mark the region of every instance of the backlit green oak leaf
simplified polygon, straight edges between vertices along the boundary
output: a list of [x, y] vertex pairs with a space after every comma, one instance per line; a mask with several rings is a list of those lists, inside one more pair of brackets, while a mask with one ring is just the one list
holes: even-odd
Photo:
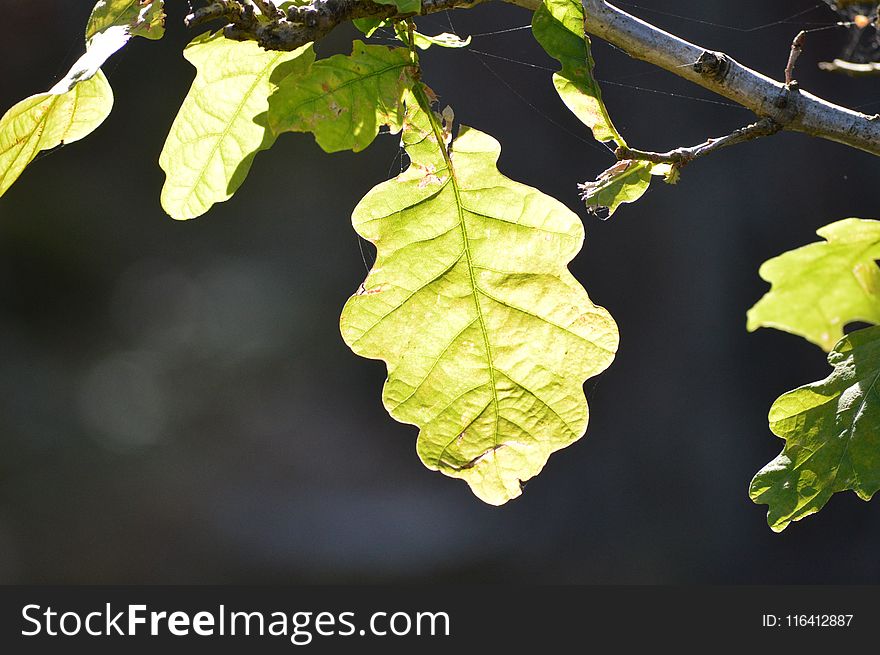
[[55, 93], [62, 93], [68, 91], [78, 82], [88, 79], [97, 73], [107, 60], [127, 43], [134, 35], [154, 40], [162, 38], [164, 34], [164, 2], [160, 0], [102, 0], [96, 4], [89, 19], [86, 30], [86, 51], [72, 67], [66, 76], [51, 90]]
[[410, 52], [405, 48], [395, 48], [379, 45], [367, 45], [355, 39], [351, 56], [337, 55], [315, 62], [306, 75], [288, 76], [279, 82], [277, 91], [270, 97], [269, 123], [277, 134], [289, 131], [298, 132], [313, 132], [318, 145], [327, 152], [350, 150], [357, 152], [366, 148], [376, 137], [381, 126], [386, 125], [393, 133], [401, 130], [404, 115], [403, 98], [405, 92], [412, 85], [414, 70]]
[[622, 160], [603, 172], [596, 181], [580, 184], [581, 196], [590, 211], [603, 219], [609, 218], [621, 204], [636, 202], [648, 190], [652, 176], [664, 176], [670, 183], [674, 183], [675, 170], [670, 164], [662, 163], [658, 164], [640, 160]]
[[771, 327], [802, 336], [827, 351], [831, 349], [843, 335], [844, 325], [858, 321], [880, 324], [880, 269], [875, 262], [880, 256], [880, 221], [850, 218], [825, 226], [816, 232], [827, 241], [807, 245], [764, 262], [759, 271], [761, 278], [770, 283], [771, 288], [748, 313], [747, 328], [751, 332], [761, 327]]
[[595, 139], [604, 142], [613, 141], [620, 146], [626, 146], [625, 141], [614, 126], [603, 101], [600, 88], [593, 75], [595, 64], [590, 51], [590, 41], [584, 31], [584, 10], [580, 0], [545, 0], [533, 15], [532, 26], [533, 35], [546, 52], [562, 64], [561, 72], [553, 74], [553, 82], [560, 97], [566, 105], [593, 133]]
[[181, 220], [203, 215], [213, 204], [228, 200], [243, 183], [258, 152], [271, 146], [276, 138], [267, 123], [268, 99], [282, 76], [288, 75], [295, 79], [306, 71], [315, 57], [310, 43], [290, 52], [267, 51], [250, 41], [240, 42], [224, 38], [221, 32], [203, 34], [192, 41], [183, 53], [197, 70], [196, 77], [171, 128], [159, 160], [166, 177], [161, 197], [162, 206], [171, 217]]
[[95, 76], [74, 86], [72, 90], [60, 94], [42, 93], [23, 100], [9, 110], [0, 120], [0, 197], [4, 194], [39, 152], [82, 139], [96, 129], [110, 113], [113, 103], [112, 89], [100, 70]]
[[86, 33], [87, 41], [99, 34], [113, 28], [121, 27], [131, 36], [139, 36], [153, 40], [161, 39], [164, 34], [164, 0], [100, 0], [95, 6], [87, 24]]
[[501, 145], [489, 135], [464, 126], [450, 146], [450, 110], [442, 119], [431, 111], [425, 90], [417, 84], [410, 104], [402, 140], [412, 163], [403, 174], [372, 189], [353, 212], [353, 223], [357, 232], [377, 246], [377, 261], [359, 291], [347, 303], [340, 318], [343, 338], [357, 355], [386, 361], [388, 373], [382, 400], [393, 418], [420, 427], [417, 450], [426, 467], [466, 481], [481, 500], [498, 506], [521, 494], [522, 483], [539, 473], [552, 453], [575, 442], [586, 430], [588, 410], [582, 384], [611, 365], [618, 343], [618, 328], [606, 310], [593, 304], [566, 266], [581, 248], [585, 234], [579, 218], [558, 201], [503, 176], [496, 167]]
[[869, 500], [880, 487], [880, 358], [880, 327], [869, 327], [843, 337], [827, 358], [834, 369], [827, 379], [801, 387], [782, 396], [771, 407], [769, 418], [771, 430], [786, 441], [783, 452], [759, 472], [751, 483], [750, 496], [757, 503], [769, 505], [768, 522], [774, 531], [781, 531], [792, 521], [797, 521], [820, 510], [835, 492], [853, 490], [862, 500]]
[[86, 52], [76, 61], [67, 74], [46, 93], [35, 95], [20, 102], [9, 110], [0, 121], [0, 197], [7, 190], [39, 152], [80, 139], [92, 132], [105, 120], [113, 105], [112, 90], [100, 69], [107, 59], [125, 45], [132, 36], [142, 36], [153, 39], [161, 38], [164, 32], [163, 0], [101, 0], [94, 7], [86, 28]]

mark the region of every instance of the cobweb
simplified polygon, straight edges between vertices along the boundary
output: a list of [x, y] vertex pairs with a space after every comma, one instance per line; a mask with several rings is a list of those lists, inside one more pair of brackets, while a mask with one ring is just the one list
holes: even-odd
[[[877, 28], [873, 25], [880, 2], [847, 2], [843, 0], [817, 0], [798, 11], [760, 24], [733, 25], [710, 21], [700, 16], [687, 15], [621, 0], [613, 0], [613, 4], [650, 20], [650, 15], [663, 16], [717, 30], [745, 34], [772, 31], [780, 33], [780, 63], [784, 60], [788, 45], [798, 31], [815, 32], [827, 30], [838, 30], [849, 35], [850, 40], [843, 53], [864, 59], [848, 59], [853, 62], [878, 60], [869, 57], [880, 57]], [[528, 60], [513, 56], [505, 43], [506, 38], [531, 29], [531, 24], [514, 25], [487, 32], [458, 33], [450, 12], [415, 18], [418, 25], [423, 25], [426, 32], [449, 31], [461, 37], [471, 36], [473, 45], [454, 53], [471, 57], [494, 78], [514, 98], [543, 120], [592, 149], [600, 150], [614, 160], [613, 149], [566, 125], [544, 111], [529, 99], [529, 93], [520, 76], [506, 74], [498, 65], [510, 64], [544, 75], [558, 71], [558, 65], [554, 62]], [[717, 106], [721, 110], [751, 115], [751, 110], [708, 93], [708, 97], [676, 92], [646, 84], [645, 80], [662, 73], [661, 69], [652, 67], [645, 72], [596, 79], [603, 86], [622, 87], [638, 93], [664, 96], [684, 102], [697, 103]], [[391, 30], [380, 28], [369, 41], [400, 45]], [[406, 163], [406, 153], [399, 147], [389, 167], [389, 177], [398, 167], [402, 173]], [[372, 257], [372, 246], [357, 239], [364, 265], [368, 271]], [[855, 24], [855, 17], [865, 14], [873, 23], [862, 29]], [[876, 99], [851, 107], [857, 110], [880, 104], [880, 100]], [[657, 186], [653, 185], [647, 192], [652, 193]], [[829, 9], [839, 12], [837, 18]]]

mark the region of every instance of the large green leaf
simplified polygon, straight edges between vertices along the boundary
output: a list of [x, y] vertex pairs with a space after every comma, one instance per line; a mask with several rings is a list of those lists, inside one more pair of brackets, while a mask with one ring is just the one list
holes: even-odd
[[393, 133], [401, 129], [404, 115], [403, 96], [412, 83], [415, 68], [408, 49], [366, 44], [355, 39], [351, 56], [338, 55], [315, 62], [307, 74], [288, 76], [280, 81], [277, 90], [270, 99], [269, 122], [275, 132], [313, 132], [317, 143], [327, 152], [346, 150], [361, 151], [374, 141], [381, 125], [388, 126]]
[[252, 41], [239, 42], [227, 39], [219, 32], [203, 34], [192, 41], [184, 51], [185, 56], [197, 69], [196, 78], [177, 115], [158, 161], [167, 175], [161, 196], [162, 204], [167, 213], [175, 219], [189, 219], [202, 215], [215, 203], [228, 200], [244, 181], [257, 153], [271, 146], [276, 137], [267, 124], [268, 99], [278, 79], [285, 75], [295, 78], [303, 74], [314, 59], [311, 43], [291, 52], [265, 51]]
[[770, 290], [748, 313], [747, 329], [751, 332], [761, 327], [771, 327], [802, 336], [827, 351], [841, 338], [846, 324], [858, 321], [880, 324], [880, 269], [875, 262], [880, 256], [880, 221], [851, 218], [839, 221], [822, 228], [816, 233], [827, 240], [799, 248], [767, 261], [760, 267], [760, 276], [772, 285]]
[[668, 182], [675, 183], [676, 171], [670, 164], [663, 163], [657, 164], [641, 160], [622, 160], [603, 172], [596, 181], [580, 184], [581, 196], [590, 211], [604, 219], [611, 216], [621, 204], [635, 202], [647, 192], [653, 176], [664, 176]]
[[799, 520], [820, 510], [835, 492], [853, 489], [860, 498], [867, 500], [880, 488], [880, 348], [880, 327], [870, 327], [845, 336], [827, 357], [834, 370], [826, 379], [800, 388], [781, 396], [771, 408], [769, 417], [771, 430], [786, 441], [783, 452], [759, 472], [751, 483], [750, 495], [755, 502], [769, 505], [768, 522], [775, 531], [781, 531], [792, 521]]
[[602, 98], [601, 90], [593, 75], [595, 65], [590, 48], [590, 41], [584, 31], [584, 10], [580, 0], [545, 0], [533, 15], [532, 28], [534, 36], [548, 54], [558, 60], [562, 66], [561, 72], [553, 74], [553, 83], [566, 106], [587, 126], [591, 129], [595, 138], [601, 142], [613, 141], [622, 146], [627, 145], [612, 123]]
[[94, 131], [109, 115], [113, 104], [113, 93], [104, 75], [99, 71], [96, 75], [76, 85], [69, 91], [60, 94], [42, 93], [23, 100], [10, 109], [0, 120], [0, 196], [2, 196], [39, 152], [77, 141]]
[[164, 2], [160, 0], [101, 0], [95, 6], [89, 19], [86, 30], [86, 51], [72, 67], [66, 76], [51, 90], [55, 93], [62, 93], [72, 89], [77, 82], [83, 81], [95, 75], [104, 63], [133, 37], [138, 36], [154, 40], [159, 39], [164, 35]]
[[579, 218], [558, 201], [503, 176], [496, 167], [501, 147], [493, 137], [464, 126], [451, 144], [450, 110], [443, 120], [432, 112], [424, 88], [415, 86], [402, 139], [412, 164], [398, 177], [374, 188], [355, 209], [352, 221], [358, 233], [378, 246], [376, 263], [360, 289], [347, 303], [340, 319], [343, 338], [357, 354], [387, 362], [388, 374], [382, 401], [394, 419], [421, 427], [416, 450], [427, 467], [467, 481], [475, 494], [487, 503], [501, 504], [521, 494], [521, 484], [539, 473], [552, 453], [571, 444], [584, 433], [589, 415], [582, 382], [609, 367], [618, 345], [618, 330], [608, 311], [594, 305], [566, 266], [582, 247], [584, 232]]

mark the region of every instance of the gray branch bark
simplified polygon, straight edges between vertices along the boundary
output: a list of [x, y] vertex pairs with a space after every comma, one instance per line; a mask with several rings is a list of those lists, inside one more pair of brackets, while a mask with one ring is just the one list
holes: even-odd
[[721, 137], [711, 138], [700, 144], [690, 147], [682, 147], [662, 153], [647, 151], [621, 146], [616, 149], [615, 154], [618, 160], [643, 160], [658, 164], [665, 163], [671, 164], [680, 169], [696, 159], [700, 158], [725, 148], [759, 138], [773, 135], [780, 130], [781, 126], [769, 118], [765, 117], [758, 121]]
[[787, 89], [784, 84], [746, 67], [725, 54], [707, 50], [657, 28], [601, 0], [583, 0], [586, 13], [585, 30], [624, 50], [631, 56], [665, 69], [754, 111], [758, 116], [770, 118], [786, 130], [796, 131], [838, 142], [880, 156], [880, 115], [871, 116], [834, 104], [802, 90], [792, 83]]

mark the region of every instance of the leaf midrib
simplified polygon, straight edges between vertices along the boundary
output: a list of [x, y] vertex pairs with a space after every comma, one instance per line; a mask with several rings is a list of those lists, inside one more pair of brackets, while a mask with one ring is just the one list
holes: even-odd
[[188, 207], [191, 199], [195, 192], [205, 181], [206, 172], [221, 146], [232, 130], [232, 126], [240, 117], [244, 107], [247, 103], [260, 83], [268, 74], [270, 70], [274, 69], [275, 64], [287, 53], [279, 52], [263, 69], [256, 77], [253, 83], [243, 96], [241, 101], [227, 122], [225, 127], [218, 137], [209, 155], [205, 160], [203, 165], [195, 181], [191, 186], [185, 197], [183, 204]]
[[[456, 205], [463, 241], [464, 254], [472, 290], [471, 294], [473, 299], [484, 343], [490, 379], [494, 414], [493, 440], [494, 448], [498, 449], [498, 430], [499, 412], [497, 382], [488, 331], [482, 309], [476, 278], [472, 254], [470, 250], [470, 242], [466, 224], [461, 191], [452, 159], [444, 141], [444, 136], [421, 86], [417, 85], [413, 90], [427, 115], [436, 140], [444, 159], [450, 175], [450, 180], [456, 200]], [[498, 459], [494, 458], [497, 476], [501, 477], [498, 468]]]

